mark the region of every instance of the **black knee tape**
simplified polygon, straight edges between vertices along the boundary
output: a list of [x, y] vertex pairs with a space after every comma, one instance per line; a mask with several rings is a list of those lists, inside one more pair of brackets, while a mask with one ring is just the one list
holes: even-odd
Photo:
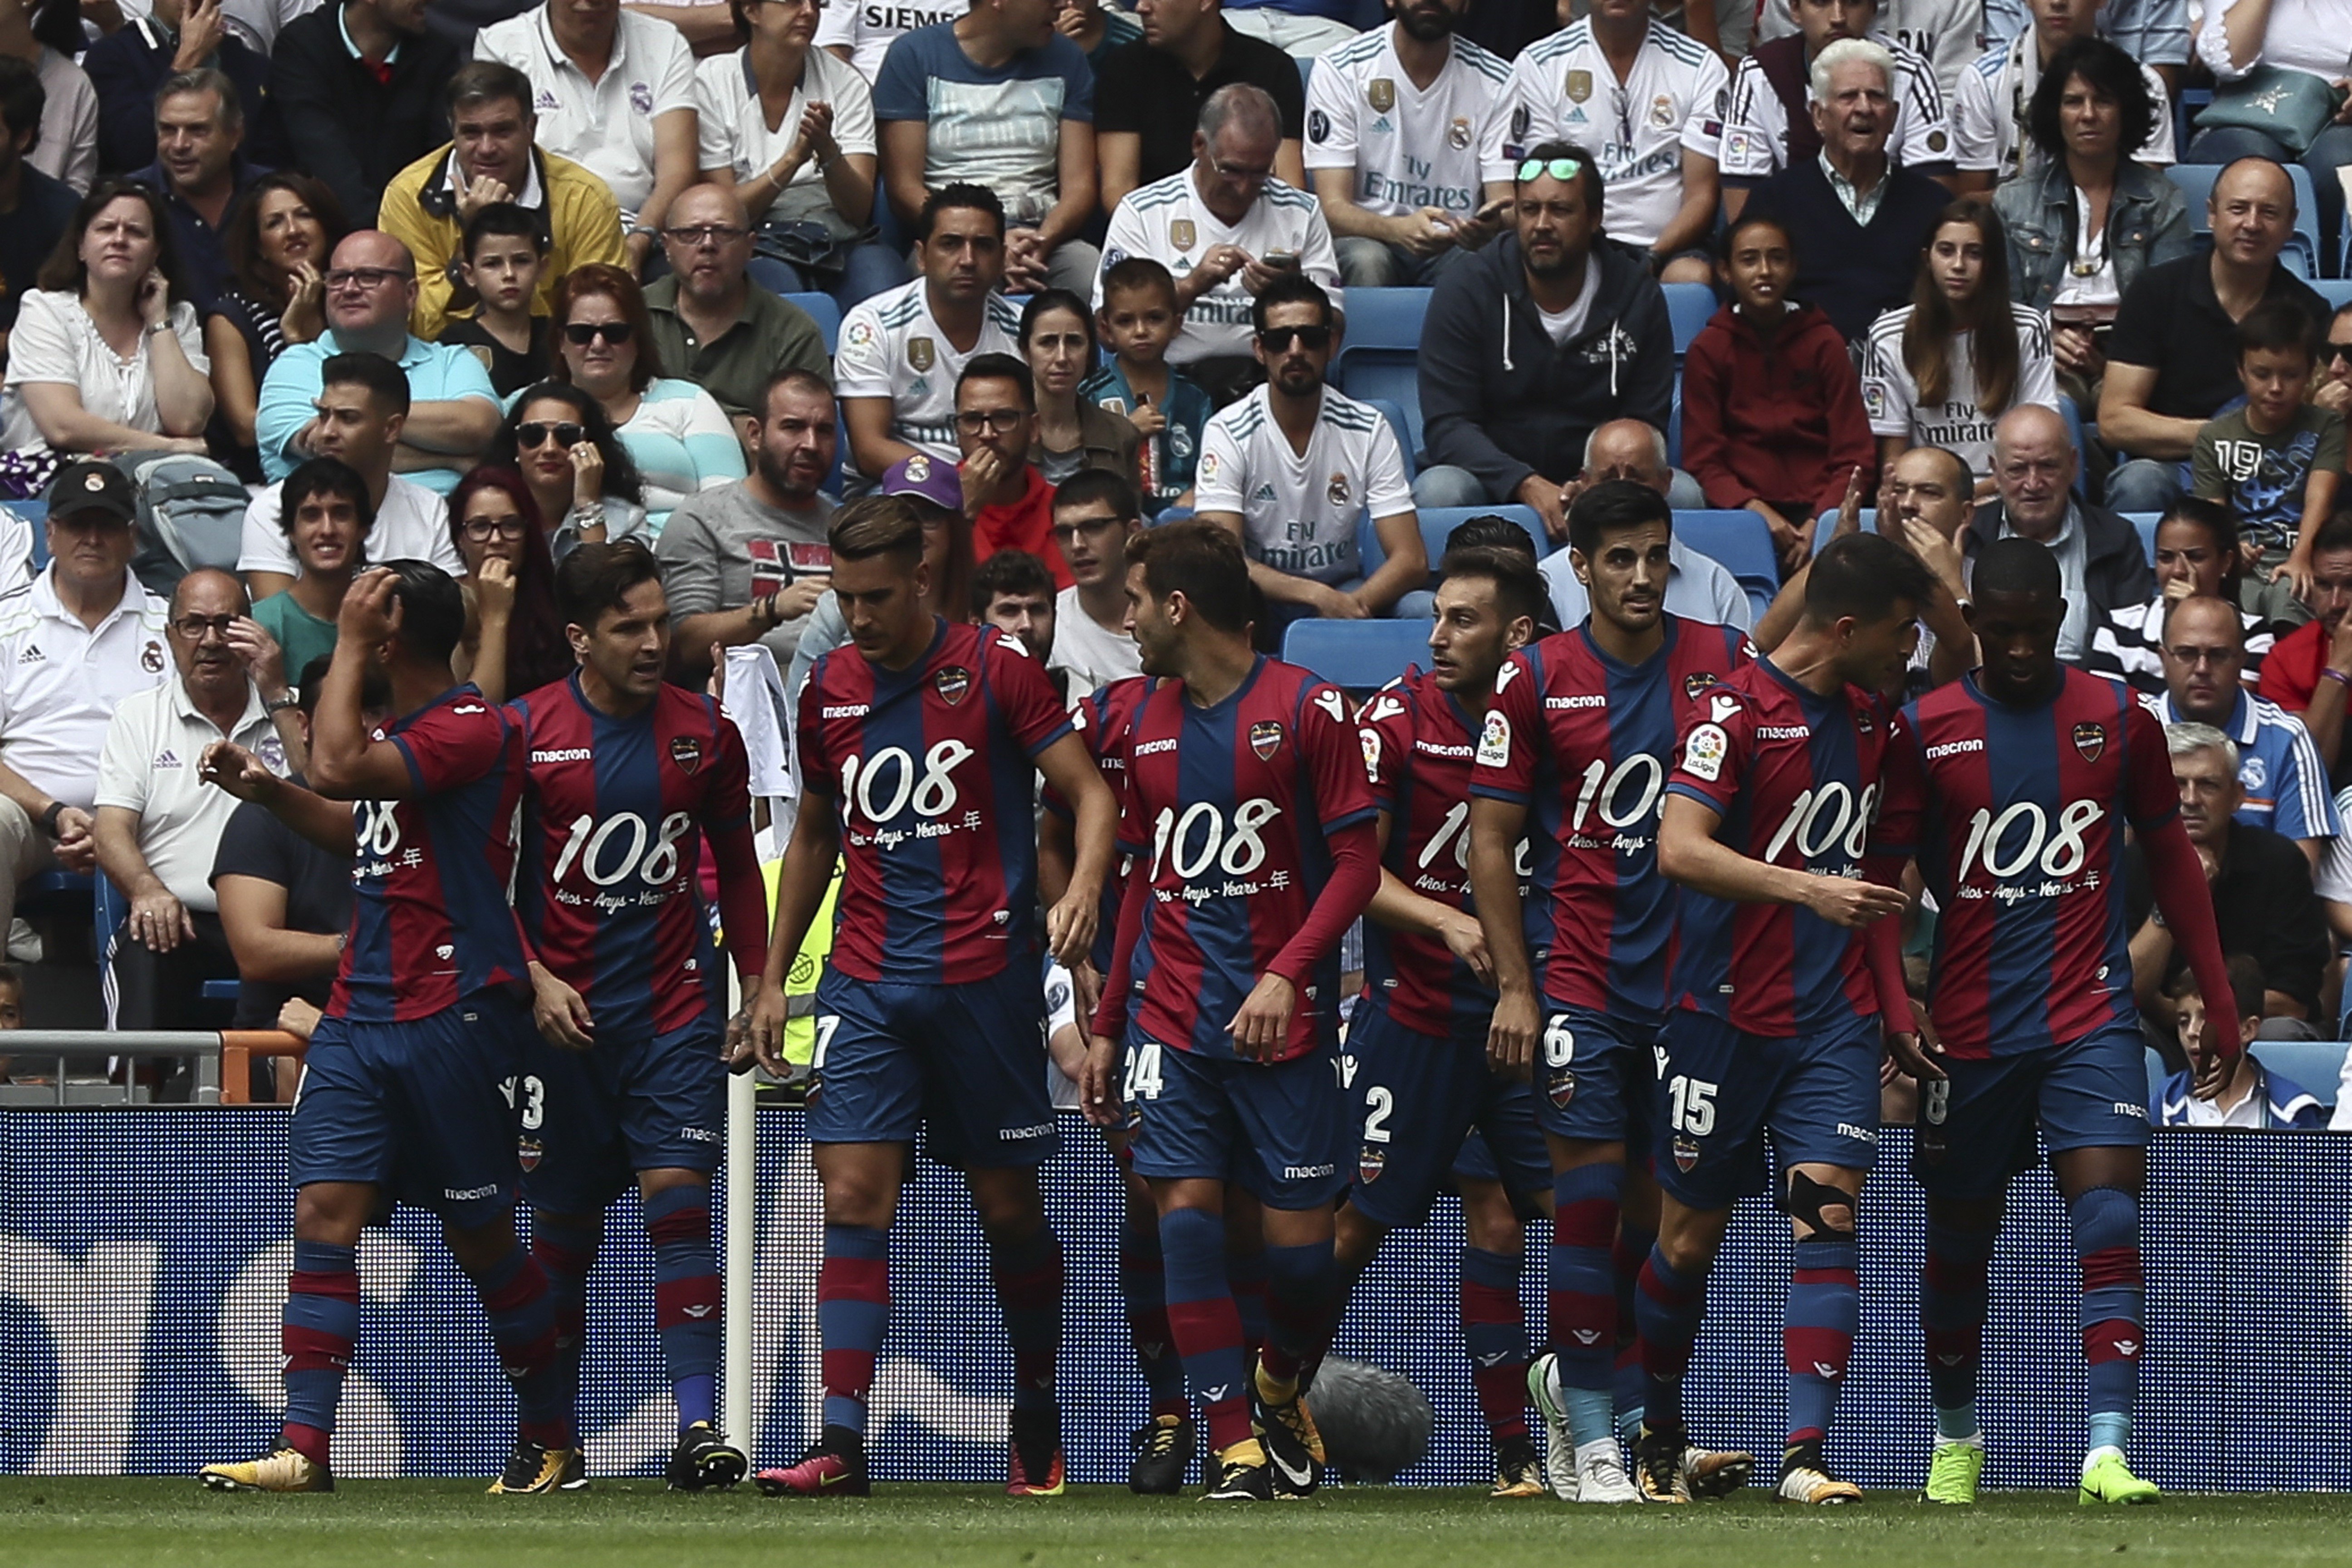
[[[1858, 1205], [1856, 1198], [1834, 1186], [1819, 1182], [1801, 1170], [1790, 1170], [1781, 1202], [1782, 1212], [1808, 1226], [1816, 1237], [1839, 1240], [1854, 1240]], [[1845, 1210], [1845, 1217], [1837, 1224], [1824, 1218], [1824, 1208], [1833, 1206]]]

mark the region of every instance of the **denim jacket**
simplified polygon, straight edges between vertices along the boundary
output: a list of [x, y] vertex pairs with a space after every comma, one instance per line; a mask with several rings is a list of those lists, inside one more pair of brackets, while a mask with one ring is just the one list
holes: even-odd
[[[2046, 161], [2042, 166], [2000, 184], [1992, 201], [2007, 232], [2012, 294], [2019, 302], [2047, 311], [2074, 258], [2076, 236], [2076, 198], [2063, 161]], [[2161, 173], [2126, 159], [2118, 171], [2106, 229], [2119, 292], [2126, 295], [2146, 268], [2189, 255], [2194, 242], [2185, 200], [2179, 187]]]

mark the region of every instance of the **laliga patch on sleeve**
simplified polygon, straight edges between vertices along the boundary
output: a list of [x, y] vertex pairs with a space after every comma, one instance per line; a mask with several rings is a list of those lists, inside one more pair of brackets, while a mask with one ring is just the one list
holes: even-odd
[[1369, 777], [1376, 785], [1379, 782], [1382, 745], [1381, 738], [1376, 730], [1366, 728], [1360, 731], [1362, 752]]
[[1693, 776], [1706, 782], [1718, 780], [1727, 751], [1727, 735], [1719, 725], [1710, 722], [1694, 729], [1685, 744], [1684, 769]]
[[1885, 385], [1876, 380], [1866, 380], [1862, 383], [1862, 393], [1866, 416], [1874, 421], [1885, 417], [1886, 395]]
[[1508, 766], [1511, 742], [1511, 730], [1507, 718], [1499, 711], [1490, 710], [1486, 716], [1475, 760], [1476, 765], [1499, 768]]

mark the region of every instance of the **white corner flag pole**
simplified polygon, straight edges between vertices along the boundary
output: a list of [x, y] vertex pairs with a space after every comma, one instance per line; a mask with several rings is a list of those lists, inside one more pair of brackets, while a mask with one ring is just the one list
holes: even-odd
[[729, 1078], [726, 1135], [727, 1187], [723, 1322], [723, 1426], [730, 1438], [746, 1453], [757, 1453], [757, 1434], [753, 1427], [753, 1307], [756, 1273], [757, 1156], [756, 1069]]

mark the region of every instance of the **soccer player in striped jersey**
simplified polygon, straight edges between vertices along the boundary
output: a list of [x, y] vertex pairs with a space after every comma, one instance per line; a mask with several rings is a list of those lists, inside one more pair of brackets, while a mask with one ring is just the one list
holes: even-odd
[[[1969, 618], [1983, 662], [1976, 673], [1931, 692], [1903, 711], [1890, 745], [1881, 840], [1916, 858], [1939, 910], [1928, 1001], [1937, 1047], [1924, 1055], [1898, 1045], [1898, 1061], [1920, 1081], [1914, 1173], [1927, 1195], [1927, 1240], [1920, 1315], [1937, 1429], [1927, 1494], [1931, 1502], [1973, 1503], [1985, 1456], [1975, 1408], [1990, 1260], [2011, 1176], [2034, 1162], [2037, 1124], [2067, 1210], [2081, 1266], [2089, 1429], [2079, 1494], [2084, 1503], [2153, 1503], [2158, 1489], [2133, 1475], [2125, 1459], [2145, 1331], [2137, 1215], [2150, 1126], [2125, 908], [2126, 828], [2140, 845], [2162, 917], [2206, 997], [2232, 995], [2200, 859], [2183, 827], [2163, 731], [2125, 686], [2061, 666], [2055, 650], [2065, 605], [2057, 558], [2041, 542], [2011, 537], [1988, 545], [1977, 559]], [[2193, 1063], [2200, 1079], [2230, 1073], [2240, 1048], [2234, 1008], [2210, 1008]]]
[[[1470, 790], [1471, 871], [1498, 986], [1487, 1048], [1500, 1065], [1535, 1079], [1537, 1116], [1549, 1149], [1555, 1226], [1548, 1271], [1550, 1352], [1531, 1369], [1528, 1386], [1547, 1421], [1549, 1479], [1560, 1497], [1592, 1503], [1634, 1502], [1613, 1424], [1616, 1348], [1626, 1323], [1612, 1255], [1622, 1237], [1643, 1253], [1656, 1225], [1656, 1192], [1649, 1178], [1651, 1055], [1668, 1006], [1666, 963], [1675, 898], [1656, 871], [1655, 821], [1680, 727], [1707, 687], [1748, 662], [1743, 633], [1664, 613], [1673, 515], [1659, 492], [1616, 479], [1584, 491], [1569, 512], [1571, 563], [1592, 605], [1585, 623], [1543, 640], [1504, 665], [1484, 721]], [[1682, 1467], [1682, 1484], [1715, 1496], [1742, 1484], [1749, 1459], [1693, 1450]], [[1531, 826], [1532, 858], [1524, 876], [1514, 862]]]
[[709, 841], [730, 958], [751, 996], [764, 970], [766, 907], [751, 830], [748, 763], [741, 738], [712, 698], [666, 683], [670, 619], [657, 561], [639, 540], [579, 545], [556, 569], [554, 590], [579, 668], [509, 705], [528, 745], [520, 907], [530, 945], [538, 1026], [520, 1094], [525, 1195], [534, 1210], [532, 1250], [555, 1288], [568, 1392], [576, 1404], [588, 1277], [601, 1242], [604, 1210], [635, 1180], [656, 1265], [656, 1322], [675, 1398], [679, 1435], [667, 1473], [673, 1490], [731, 1486], [744, 1479], [746, 1457], [718, 1432], [715, 1391], [720, 1347], [719, 1279], [712, 1239], [709, 1182], [724, 1138], [723, 984], [698, 886], [701, 843]]
[[[1338, 1080], [1339, 942], [1380, 885], [1374, 804], [1345, 697], [1304, 669], [1253, 654], [1249, 567], [1237, 540], [1217, 525], [1195, 519], [1148, 531], [1130, 544], [1130, 615], [1145, 673], [1165, 678], [1139, 707], [1129, 729], [1129, 780], [1118, 847], [1138, 859], [1122, 904], [1113, 966], [1096, 1013], [1081, 1100], [1089, 1119], [1108, 1126], [1128, 1105], [1135, 1166], [1158, 1201], [1171, 1326], [1216, 1458], [1208, 1496], [1234, 1500], [1271, 1498], [1277, 1468], [1286, 1490], [1312, 1489], [1323, 1455], [1300, 1381], [1334, 1303], [1333, 1204], [1346, 1184], [1339, 1166], [1346, 1114]], [[1223, 1192], [1230, 1175], [1261, 1200], [1268, 1275], [1270, 1332], [1254, 1373], [1244, 1363], [1242, 1326], [1227, 1276]], [[1265, 1443], [1252, 1431], [1252, 1394], [1263, 1420]], [[1123, 1095], [1111, 1082], [1123, 1044]]]
[[1659, 831], [1658, 867], [1683, 889], [1671, 975], [1676, 999], [1658, 1057], [1661, 1229], [1635, 1296], [1648, 1396], [1634, 1458], [1644, 1496], [1675, 1500], [1683, 1436], [1682, 1379], [1703, 1314], [1706, 1280], [1736, 1198], [1757, 1184], [1768, 1131], [1795, 1237], [1785, 1331], [1790, 1423], [1778, 1489], [1782, 1500], [1813, 1505], [1858, 1501], [1860, 1489], [1829, 1472], [1822, 1453], [1858, 1322], [1856, 1201], [1876, 1149], [1882, 1032], [1902, 1042], [1915, 1027], [1901, 971], [1898, 916], [1906, 903], [1883, 857], [1865, 864], [1881, 795], [1888, 721], [1874, 694], [1901, 679], [1916, 642], [1916, 616], [1934, 581], [1919, 559], [1880, 534], [1842, 535], [1811, 563], [1801, 621], [1769, 654], [1705, 690], [1669, 782]]
[[1465, 1217], [1481, 1216], [1481, 1232], [1508, 1231], [1508, 1249], [1472, 1243], [1464, 1252], [1461, 1308], [1473, 1383], [1495, 1447], [1497, 1498], [1538, 1495], [1541, 1477], [1525, 1426], [1527, 1345], [1517, 1289], [1523, 1255], [1512, 1198], [1548, 1200], [1549, 1184], [1527, 1084], [1493, 1074], [1486, 1054], [1494, 995], [1486, 942], [1470, 900], [1468, 816], [1474, 752], [1498, 668], [1531, 638], [1548, 595], [1528, 554], [1476, 547], [1447, 553], [1430, 638], [1431, 670], [1412, 670], [1374, 695], [1359, 715], [1363, 754], [1379, 806], [1383, 869], [1365, 929], [1366, 986], [1348, 1037], [1349, 1089], [1362, 1112], [1352, 1189], [1335, 1223], [1341, 1304], [1391, 1229], [1423, 1224], [1470, 1137], [1486, 1144], [1496, 1176], [1463, 1191]]
[[[553, 1297], [542, 1270], [514, 1234], [516, 1091], [531, 1026], [524, 943], [509, 896], [524, 771], [521, 731], [474, 687], [452, 682], [448, 658], [465, 632], [466, 608], [457, 583], [429, 563], [402, 562], [365, 573], [349, 590], [338, 616], [338, 641], [314, 717], [309, 778], [321, 796], [358, 803], [347, 815], [324, 805], [305, 835], [326, 844], [340, 816], [343, 847], [353, 852], [354, 912], [330, 1002], [311, 1040], [289, 1131], [289, 1174], [296, 1192], [293, 1262], [281, 1332], [287, 1407], [280, 1447], [257, 1461], [205, 1467], [200, 1479], [214, 1489], [332, 1490], [329, 1439], [359, 1330], [358, 1237], [381, 1200], [398, 1199], [438, 1213], [452, 1254], [478, 1289], [521, 1411], [518, 1442], [494, 1492], [547, 1492], [585, 1478], [560, 1384]], [[397, 720], [373, 733], [362, 718], [362, 683], [375, 665], [388, 675]]]
[[863, 1427], [887, 1306], [887, 1233], [918, 1129], [931, 1157], [963, 1169], [988, 1245], [1015, 1363], [1008, 1493], [1058, 1496], [1065, 1483], [1055, 1376], [1062, 1306], [1063, 1255], [1043, 1211], [1035, 1170], [1057, 1144], [1048, 1091], [1033, 813], [1037, 773], [1071, 804], [1076, 816], [1075, 869], [1045, 921], [1048, 947], [1066, 967], [1087, 957], [1112, 854], [1117, 807], [1038, 663], [1014, 637], [926, 614], [922, 520], [902, 498], [876, 496], [845, 506], [830, 527], [834, 585], [854, 645], [819, 657], [802, 692], [798, 727], [805, 791], [782, 865], [766, 973], [739, 1042], [776, 1072], [785, 1024], [784, 969], [812, 924], [838, 857], [844, 864], [831, 964], [818, 989], [808, 1130], [824, 1196], [824, 1252], [817, 1287], [825, 1387], [822, 1435], [801, 1461], [755, 1478], [770, 1494], [859, 1495], [868, 1490]]

